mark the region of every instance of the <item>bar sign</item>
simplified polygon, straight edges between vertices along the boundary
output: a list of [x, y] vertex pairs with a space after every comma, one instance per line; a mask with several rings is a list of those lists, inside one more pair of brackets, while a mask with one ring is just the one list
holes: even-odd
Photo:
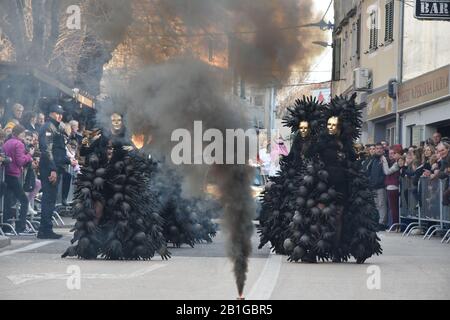
[[416, 0], [415, 17], [418, 19], [427, 19], [446, 20], [450, 20], [450, 0]]

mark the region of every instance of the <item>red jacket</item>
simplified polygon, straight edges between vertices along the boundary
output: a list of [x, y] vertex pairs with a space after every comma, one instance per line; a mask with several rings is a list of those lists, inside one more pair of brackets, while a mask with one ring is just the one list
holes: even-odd
[[14, 136], [8, 140], [3, 146], [4, 153], [11, 158], [11, 163], [6, 166], [6, 175], [12, 176], [19, 177], [21, 176], [23, 167], [32, 161], [32, 156], [26, 152], [24, 143], [18, 138]]

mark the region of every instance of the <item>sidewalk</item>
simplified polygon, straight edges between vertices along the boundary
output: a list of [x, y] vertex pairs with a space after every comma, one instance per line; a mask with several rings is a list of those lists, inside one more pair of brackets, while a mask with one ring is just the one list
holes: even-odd
[[1, 236], [0, 234], [0, 248], [3, 248], [11, 244], [11, 239], [5, 236]]

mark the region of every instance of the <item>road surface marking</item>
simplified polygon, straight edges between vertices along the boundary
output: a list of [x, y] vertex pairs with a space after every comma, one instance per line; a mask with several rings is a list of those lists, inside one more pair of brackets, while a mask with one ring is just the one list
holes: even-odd
[[263, 270], [260, 275], [249, 294], [246, 298], [249, 300], [269, 300], [276, 285], [281, 268], [282, 256], [271, 253], [268, 258]]
[[34, 250], [35, 249], [45, 246], [54, 242], [56, 241], [45, 241], [43, 242], [38, 242], [15, 250], [8, 250], [1, 253], [0, 252], [0, 257], [11, 255], [17, 253]]
[[[166, 266], [165, 264], [157, 264], [147, 268], [138, 270], [130, 274], [87, 274], [81, 273], [81, 279], [96, 280], [125, 280], [130, 279], [137, 278], [156, 270]], [[67, 280], [72, 275], [68, 273], [43, 273], [41, 274], [33, 274], [11, 275], [6, 277], [16, 285], [19, 285], [30, 281], [49, 280]]]

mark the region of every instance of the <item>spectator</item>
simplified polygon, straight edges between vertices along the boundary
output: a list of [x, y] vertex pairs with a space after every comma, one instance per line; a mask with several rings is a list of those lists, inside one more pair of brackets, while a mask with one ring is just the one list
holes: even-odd
[[368, 168], [376, 153], [376, 149], [375, 145], [370, 145], [367, 152], [368, 154], [367, 158], [362, 162], [362, 170], [367, 173], [368, 169]]
[[[28, 212], [33, 216], [37, 214], [34, 208], [34, 199], [41, 189], [41, 181], [37, 177], [37, 173], [36, 171], [38, 167], [39, 160], [36, 156], [36, 148], [35, 150], [33, 158], [33, 162], [28, 165], [26, 169], [25, 179], [24, 186], [24, 190], [27, 194], [29, 202], [29, 207]], [[35, 146], [33, 142], [34, 138], [34, 134], [29, 131], [25, 131], [25, 145], [27, 149], [35, 148]]]
[[[0, 131], [0, 167], [2, 170], [4, 166], [8, 165], [11, 161], [11, 159], [5, 155], [4, 151], [3, 150], [3, 146], [6, 139], [6, 135], [4, 131], [1, 128]], [[6, 189], [6, 185], [4, 182], [0, 182], [0, 198], [2, 198], [5, 194]]]
[[27, 130], [31, 132], [37, 132], [38, 130], [36, 125], [37, 123], [37, 113], [33, 112], [28, 112], [24, 114], [23, 119], [23, 125], [25, 128]]
[[32, 139], [32, 143], [35, 148], [35, 150], [38, 150], [39, 146], [39, 136], [37, 132], [32, 132], [33, 137]]
[[390, 147], [389, 154], [389, 162], [382, 156], [383, 165], [383, 169], [385, 176], [385, 180], [386, 190], [388, 201], [389, 210], [391, 214], [391, 220], [393, 224], [399, 224], [399, 188], [400, 166], [398, 162], [401, 158], [402, 154], [402, 145], [395, 145]]
[[447, 184], [445, 187], [443, 197], [443, 205], [448, 206], [449, 206], [450, 202], [450, 191], [448, 178], [450, 177], [450, 144], [444, 143], [446, 142], [442, 142], [437, 146], [437, 150], [439, 154], [441, 159], [439, 165], [439, 173], [438, 177], [441, 179], [447, 179]]
[[24, 109], [23, 105], [17, 103], [13, 105], [12, 112], [13, 112], [12, 117], [8, 122], [13, 122], [15, 125], [22, 124], [22, 120]]
[[11, 136], [13, 128], [17, 125], [13, 122], [8, 122], [5, 127], [4, 130], [6, 135], [6, 139], [7, 139]]
[[383, 145], [384, 153], [385, 158], [388, 158], [389, 156], [389, 146], [390, 146], [388, 142], [386, 141], [381, 141], [382, 147]]
[[83, 139], [83, 135], [80, 133], [79, 128], [79, 122], [75, 120], [73, 120], [69, 122], [71, 129], [71, 133], [70, 138], [71, 140], [75, 140], [78, 146], [81, 145]]
[[40, 175], [43, 193], [42, 202], [41, 222], [39, 231], [38, 238], [43, 239], [60, 239], [62, 236], [53, 232], [52, 220], [53, 212], [55, 208], [59, 181], [65, 166], [72, 163], [67, 157], [64, 134], [65, 134], [60, 125], [63, 117], [63, 110], [61, 106], [57, 105], [51, 105], [50, 110], [49, 119], [41, 129], [39, 136], [39, 148], [41, 153], [40, 170]]
[[[7, 135], [6, 134], [4, 130], [0, 129], [0, 148], [4, 147], [3, 146], [4, 142], [5, 143]], [[1, 151], [2, 153], [3, 151], [4, 150], [0, 149]]]
[[20, 180], [24, 166], [32, 162], [32, 155], [34, 151], [32, 148], [28, 153], [23, 142], [25, 129], [22, 125], [16, 125], [12, 132], [12, 136], [4, 145], [5, 155], [11, 158], [11, 163], [7, 166], [6, 171], [5, 179], [7, 187], [7, 194], [5, 198], [5, 220], [7, 221], [13, 217], [13, 212], [12, 207], [18, 199], [21, 204], [19, 218], [16, 224], [16, 231], [20, 234], [27, 234], [25, 231], [27, 213], [29, 204], [28, 199], [23, 190]]
[[0, 128], [3, 128], [4, 125], [6, 125], [5, 112], [5, 106], [0, 100]]
[[367, 168], [367, 175], [369, 179], [369, 185], [371, 189], [375, 192], [375, 201], [376, 207], [379, 213], [379, 220], [380, 228], [385, 228], [387, 221], [387, 208], [386, 193], [384, 181], [385, 177], [383, 169], [383, 163], [382, 158], [384, 155], [384, 148], [381, 143], [377, 143], [375, 147], [375, 152], [373, 157]]
[[45, 123], [45, 115], [42, 113], [38, 113], [37, 118], [36, 128], [38, 132], [39, 132], [42, 127]]
[[433, 146], [436, 147], [438, 146], [441, 141], [442, 137], [441, 133], [437, 132], [436, 131], [433, 135], [432, 140], [433, 142]]
[[432, 168], [432, 164], [431, 162], [432, 158], [435, 154], [435, 150], [433, 146], [432, 145], [428, 145], [424, 147], [424, 151], [422, 155], [422, 159], [421, 164], [417, 169], [417, 174], [420, 179], [420, 176], [430, 177]]

